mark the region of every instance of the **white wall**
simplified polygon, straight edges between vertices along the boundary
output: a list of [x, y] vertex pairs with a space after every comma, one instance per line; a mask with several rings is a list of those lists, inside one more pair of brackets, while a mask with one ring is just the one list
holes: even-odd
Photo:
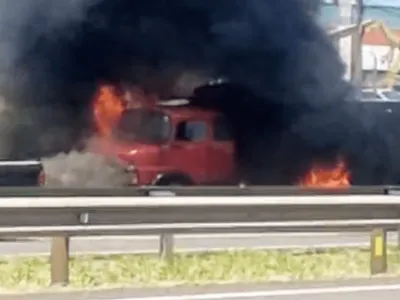
[[[399, 48], [394, 49], [392, 53], [393, 57], [391, 56], [390, 47], [386, 46], [381, 46], [363, 45], [362, 52], [363, 50], [363, 58], [362, 56], [363, 64], [363, 71], [370, 71], [375, 69], [375, 68], [379, 71], [387, 71], [391, 65], [393, 60], [397, 58], [400, 54]], [[344, 62], [349, 65], [351, 61], [351, 48], [347, 39], [342, 38], [339, 44], [340, 54]]]
[[389, 67], [394, 58], [397, 58], [399, 54], [399, 49], [396, 48], [393, 52], [393, 57], [390, 56], [390, 47], [386, 46], [381, 46], [363, 45], [363, 70], [367, 71], [375, 69], [375, 64], [377, 65], [376, 68], [379, 71], [386, 71]]

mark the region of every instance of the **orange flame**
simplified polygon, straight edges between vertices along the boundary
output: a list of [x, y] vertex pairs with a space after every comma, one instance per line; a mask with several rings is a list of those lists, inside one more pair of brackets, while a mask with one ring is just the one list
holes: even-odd
[[124, 109], [129, 108], [133, 109], [141, 107], [154, 105], [158, 100], [157, 95], [153, 93], [147, 94], [141, 88], [134, 86], [126, 86], [120, 91], [115, 87], [111, 85], [101, 85], [95, 94], [93, 101], [93, 114], [94, 120], [98, 134], [102, 137], [109, 137], [113, 127], [122, 113]]
[[98, 91], [97, 91], [93, 100], [93, 111], [94, 119], [97, 131], [100, 136], [105, 137], [110, 136], [112, 128], [124, 109], [124, 104], [123, 100], [117, 93], [116, 89], [112, 86], [104, 85], [99, 87]]
[[299, 185], [303, 187], [310, 187], [333, 188], [339, 188], [348, 187], [351, 185], [350, 180], [350, 173], [347, 169], [344, 161], [340, 159], [334, 167], [328, 167], [320, 165], [314, 165], [308, 173], [300, 180]]

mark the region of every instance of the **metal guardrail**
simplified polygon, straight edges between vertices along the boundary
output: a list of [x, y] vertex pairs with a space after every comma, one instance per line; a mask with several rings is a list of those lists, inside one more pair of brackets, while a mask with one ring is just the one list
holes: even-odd
[[201, 233], [233, 232], [238, 233], [322, 231], [371, 231], [371, 273], [381, 273], [387, 270], [386, 253], [386, 232], [400, 227], [400, 195], [326, 195], [274, 196], [184, 197], [167, 196], [159, 190], [150, 197], [132, 196], [111, 197], [107, 196], [76, 197], [3, 197], [0, 202], [0, 237], [43, 236], [53, 237], [51, 252], [51, 280], [53, 284], [68, 284], [69, 237], [74, 236], [103, 235], [147, 235], [162, 234], [161, 245], [161, 255], [166, 259], [171, 260], [173, 256], [173, 234], [186, 233], [194, 234]]
[[226, 196], [285, 196], [318, 195], [382, 195], [387, 194], [394, 190], [400, 190], [400, 186], [353, 186], [341, 189], [335, 188], [301, 188], [294, 186], [246, 186], [242, 187], [232, 186], [210, 186], [170, 187], [144, 186], [136, 188], [131, 187], [119, 188], [52, 188], [30, 187], [0, 187], [0, 198], [9, 197], [48, 197], [52, 198], [57, 197], [124, 197], [128, 196], [133, 197], [144, 197], [149, 196], [153, 193], [167, 194], [178, 197], [182, 196], [186, 197], [191, 196], [213, 196], [217, 197]]

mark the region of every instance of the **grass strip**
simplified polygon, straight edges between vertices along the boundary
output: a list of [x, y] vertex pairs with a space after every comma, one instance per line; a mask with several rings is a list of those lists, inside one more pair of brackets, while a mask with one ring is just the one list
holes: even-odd
[[[188, 284], [198, 284], [223, 281], [236, 282], [285, 281], [323, 279], [339, 279], [369, 276], [369, 251], [360, 249], [332, 249], [324, 252], [298, 250], [278, 251], [228, 251], [220, 253], [185, 254], [177, 254], [172, 265], [163, 262], [155, 255], [109, 255], [105, 256], [83, 255], [72, 257], [70, 261], [70, 270], [71, 288], [82, 288], [128, 286], [153, 286], [170, 284], [175, 285]], [[50, 267], [47, 257], [15, 257], [0, 259], [0, 288], [4, 290], [34, 290], [49, 287]], [[389, 274], [400, 274], [400, 251], [392, 247], [388, 252]]]

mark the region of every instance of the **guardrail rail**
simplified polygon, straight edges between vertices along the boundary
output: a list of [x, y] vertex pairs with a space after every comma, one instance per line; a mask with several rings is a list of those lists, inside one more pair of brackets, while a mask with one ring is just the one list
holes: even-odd
[[51, 284], [68, 284], [69, 237], [97, 235], [161, 235], [162, 257], [172, 260], [173, 234], [228, 233], [290, 232], [313, 231], [371, 231], [371, 274], [386, 272], [387, 267], [386, 256], [386, 231], [395, 230], [400, 226], [400, 195], [394, 195], [383, 189], [371, 194], [341, 194], [327, 195], [320, 192], [310, 193], [300, 191], [297, 196], [280, 193], [275, 197], [271, 191], [268, 196], [253, 191], [254, 195], [237, 194], [216, 196], [211, 193], [207, 197], [183, 195], [183, 191], [190, 193], [188, 189], [180, 189], [181, 195], [175, 196], [179, 191], [157, 189], [113, 191], [115, 196], [108, 190], [92, 192], [80, 197], [75, 191], [59, 191], [52, 193], [24, 196], [10, 193], [1, 197], [0, 206], [0, 237], [38, 237], [53, 237], [50, 257], [51, 267]]

